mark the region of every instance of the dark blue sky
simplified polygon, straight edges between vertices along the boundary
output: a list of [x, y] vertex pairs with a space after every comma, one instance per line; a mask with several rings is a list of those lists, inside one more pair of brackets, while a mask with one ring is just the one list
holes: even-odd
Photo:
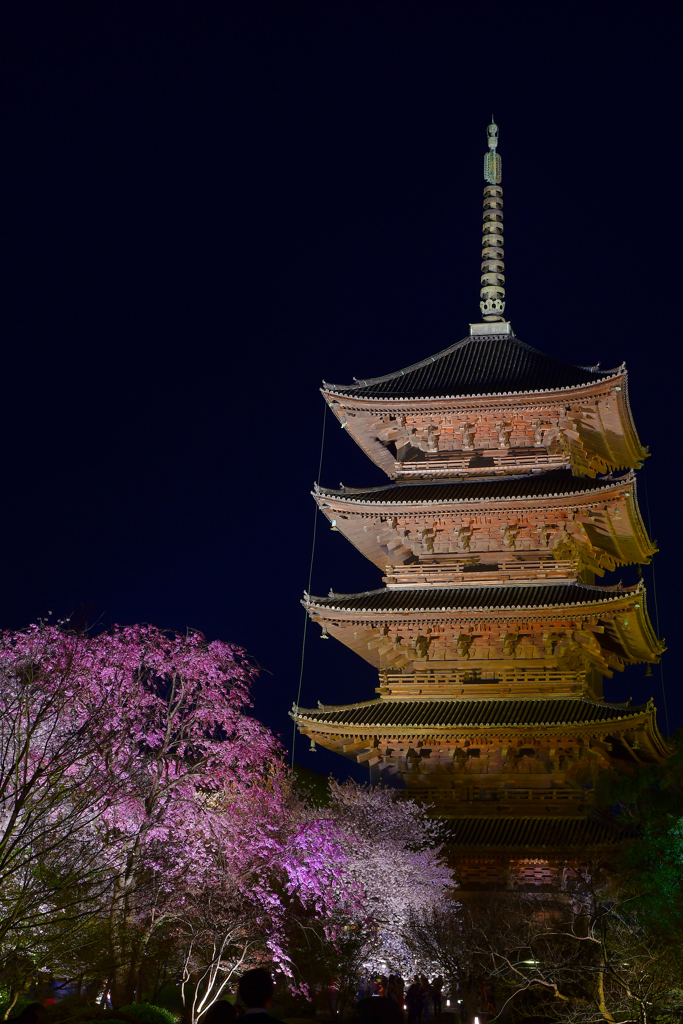
[[[78, 608], [102, 623], [144, 621], [239, 642], [266, 668], [256, 688], [256, 713], [290, 742], [288, 711], [296, 694], [313, 513], [309, 492], [318, 468], [322, 407], [320, 379], [342, 382], [395, 370], [458, 340], [478, 314], [482, 161], [491, 111], [500, 126], [506, 213], [507, 312], [518, 336], [548, 353], [582, 364], [629, 365], [633, 411], [643, 441], [654, 452], [645, 469], [653, 532], [662, 550], [656, 563], [660, 632], [670, 641], [664, 664], [671, 729], [683, 723], [679, 627], [681, 363], [679, 216], [680, 140], [679, 17], [676, 5], [568, 3], [259, 2], [200, 4], [9, 3], [0, 10], [0, 212], [2, 359], [0, 422], [3, 458], [1, 627], [18, 627], [51, 610], [60, 616]], [[339, 644], [321, 642], [312, 629], [301, 700], [339, 703], [374, 697], [375, 673]], [[352, 591], [379, 585], [379, 573], [321, 520], [312, 589]], [[330, 419], [321, 478], [327, 485], [382, 483], [382, 475]], [[636, 667], [606, 685], [609, 697], [661, 700], [661, 680]], [[301, 760], [317, 770], [343, 772], [344, 765], [324, 752], [312, 757], [300, 743]]]

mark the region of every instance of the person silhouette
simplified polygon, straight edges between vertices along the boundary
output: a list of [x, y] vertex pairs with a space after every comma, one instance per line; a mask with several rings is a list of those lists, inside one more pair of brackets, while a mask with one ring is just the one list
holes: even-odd
[[237, 1012], [235, 1006], [227, 1000], [223, 999], [215, 1002], [206, 1012], [201, 1019], [201, 1024], [235, 1024], [237, 1017]]
[[248, 1024], [266, 1024], [273, 1021], [268, 1011], [272, 1001], [274, 986], [271, 972], [264, 968], [256, 968], [246, 972], [241, 978], [238, 985], [239, 996], [247, 1008], [244, 1015], [250, 1018]]

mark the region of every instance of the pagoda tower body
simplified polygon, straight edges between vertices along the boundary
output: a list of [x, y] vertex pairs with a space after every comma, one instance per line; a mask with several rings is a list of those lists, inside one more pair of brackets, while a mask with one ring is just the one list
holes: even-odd
[[502, 188], [497, 126], [491, 124], [484, 170], [481, 319], [461, 341], [400, 371], [342, 386], [324, 384], [323, 397], [343, 427], [392, 481], [376, 488], [315, 489], [314, 499], [330, 523], [381, 570], [383, 587], [365, 593], [304, 597], [311, 620], [379, 670], [378, 698], [364, 703], [292, 709], [300, 731], [315, 742], [369, 767], [372, 781], [390, 780], [445, 819], [464, 889], [549, 881], [571, 851], [587, 854], [611, 840], [590, 814], [596, 778], [619, 763], [659, 763], [669, 749], [657, 729], [654, 706], [604, 702], [601, 681], [632, 664], [656, 662], [663, 650], [648, 619], [645, 586], [595, 586], [595, 577], [630, 563], [647, 564], [655, 551], [638, 511], [636, 473], [646, 455], [631, 418], [625, 365], [612, 370], [581, 367], [544, 354], [517, 338], [505, 316]]

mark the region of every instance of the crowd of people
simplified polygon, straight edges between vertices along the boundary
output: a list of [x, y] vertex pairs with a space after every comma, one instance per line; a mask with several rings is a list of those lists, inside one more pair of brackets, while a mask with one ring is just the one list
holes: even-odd
[[[406, 1024], [422, 1024], [436, 1023], [442, 1012], [443, 977], [437, 976], [430, 982], [425, 975], [416, 976], [407, 983], [396, 973], [388, 976], [375, 976], [362, 983], [357, 993], [354, 1015], [361, 1024]], [[269, 1013], [274, 991], [273, 979], [270, 971], [260, 968], [245, 972], [238, 985], [238, 1007], [230, 1000], [222, 999], [212, 1005], [201, 1019], [201, 1024], [238, 1024], [242, 1019], [247, 1024], [271, 1024], [276, 1020]], [[49, 1005], [54, 1004], [55, 999], [47, 999], [43, 1003], [35, 1002], [28, 1005], [10, 1024], [50, 1024]]]
[[399, 975], [392, 974], [373, 978], [364, 983], [358, 993], [358, 1005], [364, 1004], [367, 999], [384, 997], [396, 1005], [402, 1013], [406, 1012], [408, 1024], [424, 1024], [439, 1017], [442, 1011], [442, 1000], [443, 978], [438, 976], [431, 981], [424, 975], [417, 975], [407, 985]]

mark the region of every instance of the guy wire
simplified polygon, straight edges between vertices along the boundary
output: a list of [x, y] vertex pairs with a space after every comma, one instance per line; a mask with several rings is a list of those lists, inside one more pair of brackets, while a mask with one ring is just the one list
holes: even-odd
[[[304, 609], [304, 620], [301, 653], [300, 668], [296, 705], [298, 709], [300, 702], [305, 661], [306, 640], [309, 617], [307, 605]], [[307, 597], [310, 598], [316, 541], [318, 506], [314, 501], [314, 516], [307, 591]], [[327, 402], [324, 400], [318, 475], [317, 473], [317, 482], [319, 485], [321, 479], [324, 447], [327, 406]], [[291, 762], [291, 768], [294, 768], [295, 745], [297, 734], [297, 724], [295, 719], [293, 726], [293, 732]]]
[[[660, 637], [660, 630], [655, 570], [653, 561], [651, 564], [652, 578], [652, 584], [655, 613], [655, 621], [657, 636]], [[667, 731], [667, 736], [670, 735], [670, 729], [663, 670], [663, 665], [660, 657], [659, 666], [664, 709]], [[652, 535], [650, 511], [649, 497], [647, 483], [647, 476], [645, 472], [642, 475], [644, 486], [648, 525], [648, 533], [652, 541]]]

